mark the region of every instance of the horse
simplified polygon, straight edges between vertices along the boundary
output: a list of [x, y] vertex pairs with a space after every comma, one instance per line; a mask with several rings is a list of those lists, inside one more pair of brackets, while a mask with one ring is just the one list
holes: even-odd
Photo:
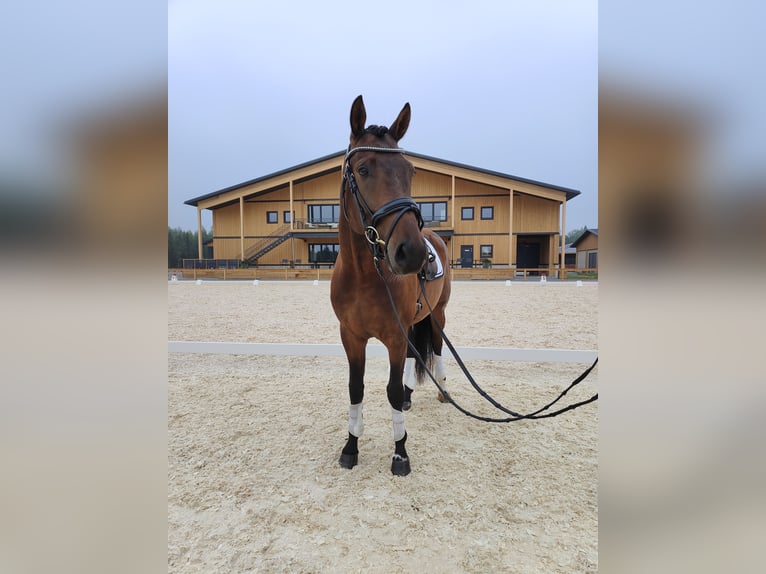
[[[365, 127], [366, 110], [361, 94], [353, 102], [350, 114], [350, 141], [345, 157], [340, 191], [339, 250], [331, 281], [331, 303], [340, 324], [340, 335], [349, 366], [348, 388], [350, 397], [348, 437], [339, 460], [341, 468], [352, 469], [358, 462], [358, 441], [363, 431], [363, 408], [366, 347], [370, 338], [376, 338], [387, 347], [390, 368], [387, 395], [392, 414], [394, 449], [391, 467], [392, 474], [403, 477], [411, 472], [411, 465], [405, 446], [407, 438], [404, 411], [411, 408], [412, 392], [425, 377], [426, 369], [433, 370], [441, 388], [445, 388], [446, 376], [442, 355], [442, 337], [434, 321], [443, 327], [450, 289], [447, 245], [432, 229], [425, 227], [419, 208], [411, 197], [411, 185], [415, 170], [398, 143], [408, 130], [411, 114], [410, 104], [406, 103], [390, 127], [374, 125]], [[407, 337], [426, 364], [417, 363]], [[445, 401], [440, 391], [438, 400]]]

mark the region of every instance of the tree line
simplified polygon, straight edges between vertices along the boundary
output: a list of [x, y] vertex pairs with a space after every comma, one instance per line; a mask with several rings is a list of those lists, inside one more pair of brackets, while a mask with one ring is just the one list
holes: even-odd
[[577, 239], [588, 229], [586, 225], [581, 228], [571, 230], [566, 234], [565, 239], [565, 244], [569, 244], [573, 242]]
[[[168, 226], [168, 267], [182, 267], [182, 259], [194, 259], [198, 258], [198, 232], [185, 230], [178, 228], [172, 228]], [[203, 244], [212, 238], [212, 232], [208, 232], [203, 227]]]

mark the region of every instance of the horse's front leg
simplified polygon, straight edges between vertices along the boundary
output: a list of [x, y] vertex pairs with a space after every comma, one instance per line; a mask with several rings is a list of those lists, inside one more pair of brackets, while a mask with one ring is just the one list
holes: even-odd
[[341, 328], [341, 337], [347, 357], [349, 366], [349, 392], [350, 402], [349, 413], [348, 438], [340, 457], [339, 462], [342, 467], [352, 469], [358, 462], [358, 439], [363, 433], [363, 415], [362, 411], [364, 392], [364, 384], [363, 380], [365, 368], [367, 340], [356, 337], [346, 329]]
[[406, 341], [401, 344], [388, 346], [390, 367], [387, 393], [392, 412], [393, 438], [395, 445], [395, 452], [393, 456], [391, 470], [394, 475], [404, 476], [410, 473], [410, 462], [405, 447], [407, 436], [403, 411], [404, 395], [404, 389], [402, 380], [406, 351]]

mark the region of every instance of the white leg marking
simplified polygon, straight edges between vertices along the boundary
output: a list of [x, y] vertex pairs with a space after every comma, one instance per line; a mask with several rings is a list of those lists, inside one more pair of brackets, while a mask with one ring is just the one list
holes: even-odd
[[415, 363], [416, 359], [414, 358], [406, 358], [404, 368], [403, 378], [405, 386], [412, 390], [416, 390]]
[[446, 372], [443, 359], [441, 355], [434, 354], [435, 372], [435, 376], [442, 388], [446, 389]]
[[402, 411], [396, 410], [392, 408], [393, 434], [393, 439], [395, 442], [400, 440], [404, 437], [405, 433], [405, 423], [404, 414]]
[[363, 430], [363, 418], [362, 409], [363, 403], [356, 404], [351, 404], [349, 410], [349, 432], [357, 438], [361, 437]]

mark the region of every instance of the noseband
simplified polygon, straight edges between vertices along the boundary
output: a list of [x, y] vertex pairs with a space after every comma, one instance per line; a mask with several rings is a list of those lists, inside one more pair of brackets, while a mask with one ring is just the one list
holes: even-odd
[[[364, 234], [371, 247], [376, 263], [380, 260], [385, 259], [387, 245], [396, 226], [403, 215], [409, 211], [414, 213], [418, 221], [419, 229], [423, 228], [424, 223], [417, 203], [410, 197], [402, 197], [394, 199], [384, 204], [375, 211], [371, 209], [360, 192], [353, 173], [349, 163], [350, 156], [357, 152], [364, 151], [391, 153], [405, 153], [405, 149], [397, 148], [387, 148], [368, 146], [360, 146], [348, 150], [344, 160], [344, 172], [341, 187], [341, 193], [345, 193], [345, 183], [348, 182], [350, 192], [354, 199], [360, 215], [360, 220], [364, 228]], [[380, 235], [376, 227], [381, 219], [393, 213], [398, 213], [390, 227], [385, 240], [380, 239]]]

